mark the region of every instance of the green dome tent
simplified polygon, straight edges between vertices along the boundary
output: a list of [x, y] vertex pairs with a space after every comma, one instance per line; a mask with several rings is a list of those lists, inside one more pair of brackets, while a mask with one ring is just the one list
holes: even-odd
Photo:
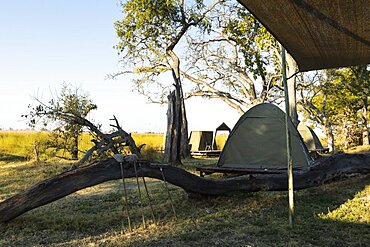
[[[221, 168], [252, 169], [287, 169], [286, 143], [285, 126], [285, 113], [273, 104], [263, 103], [253, 107], [241, 117], [234, 127], [226, 143], [219, 160], [217, 166]], [[308, 169], [312, 160], [309, 155], [308, 151], [301, 138], [297, 130], [291, 122], [289, 122], [289, 127], [291, 135], [292, 154], [293, 166], [294, 169]]]
[[328, 150], [328, 148], [324, 148], [321, 143], [318, 137], [312, 129], [304, 124], [305, 123], [300, 122], [297, 128], [307, 148], [310, 152], [318, 151], [319, 152], [324, 152]]

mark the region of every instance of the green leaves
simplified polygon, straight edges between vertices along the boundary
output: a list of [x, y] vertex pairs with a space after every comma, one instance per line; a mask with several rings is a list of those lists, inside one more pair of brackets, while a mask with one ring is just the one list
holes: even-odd
[[[226, 20], [226, 28], [223, 29], [223, 33], [232, 37], [239, 46], [240, 51], [243, 53], [246, 66], [253, 75], [254, 81], [259, 77], [266, 77], [268, 73], [266, 67], [274, 65], [274, 53], [273, 49], [277, 46], [277, 42], [273, 37], [255, 18], [255, 17], [244, 8], [237, 8], [237, 15]], [[273, 72], [277, 73], [278, 69]]]
[[78, 88], [73, 89], [69, 88], [67, 84], [64, 84], [59, 97], [59, 101], [55, 102], [53, 98], [52, 101], [55, 108], [56, 112], [60, 112], [69, 113], [83, 118], [87, 116], [90, 111], [97, 109], [97, 105], [92, 102], [89, 98], [88, 94], [79, 92]]
[[[116, 47], [121, 57], [121, 61], [125, 71], [136, 74], [134, 81], [138, 91], [146, 96], [153, 102], [162, 102], [163, 95], [168, 93], [166, 89], [172, 87], [173, 82], [167, 80], [159, 79], [159, 75], [173, 69], [177, 75], [180, 69], [182, 76], [193, 83], [193, 87], [185, 87], [185, 95], [190, 90], [189, 95], [203, 95], [218, 97], [226, 96], [236, 103], [231, 104], [240, 110], [241, 105], [249, 107], [253, 104], [265, 101], [272, 95], [276, 96], [276, 81], [280, 72], [276, 50], [280, 49], [276, 41], [258, 21], [242, 6], [234, 1], [224, 0], [203, 1], [199, 0], [130, 0], [122, 2], [123, 18], [115, 23], [116, 31], [119, 41]], [[188, 73], [187, 77], [183, 73]]]
[[131, 0], [123, 3], [124, 18], [121, 20], [116, 22], [115, 25], [116, 31], [120, 41], [117, 48], [127, 58], [134, 60], [136, 55], [148, 55], [151, 53], [142, 53], [142, 50], [148, 48], [165, 52], [165, 49], [169, 44], [176, 34], [176, 30], [181, 24], [181, 8], [179, 1], [159, 0], [154, 1], [148, 0]]
[[56, 95], [46, 103], [39, 99], [35, 98], [36, 105], [34, 106], [30, 104], [28, 106], [29, 113], [21, 116], [29, 120], [30, 127], [35, 127], [38, 122], [40, 122], [44, 125], [54, 122], [59, 122], [58, 125], [63, 126], [63, 124], [71, 124], [63, 118], [64, 114], [69, 114], [80, 117], [84, 118], [88, 115], [90, 111], [97, 109], [97, 105], [92, 102], [87, 93], [81, 92], [81, 90], [77, 88], [72, 89], [68, 84], [64, 83], [60, 93]]
[[[121, 6], [124, 14], [123, 19], [116, 21], [115, 24], [116, 31], [119, 41], [116, 47], [122, 59], [121, 60], [125, 70], [132, 72], [137, 76], [134, 80], [139, 92], [147, 96], [152, 101], [161, 100], [168, 91], [163, 89], [173, 86], [173, 82], [165, 80], [160, 80], [157, 76], [173, 69], [178, 76], [178, 73], [180, 64], [177, 59], [182, 59], [182, 54], [178, 56], [177, 48], [181, 45], [186, 44], [185, 36], [190, 34], [190, 28], [194, 27], [201, 32], [209, 28], [210, 24], [208, 20], [205, 16], [208, 10], [202, 0], [192, 0], [188, 1], [178, 0], [129, 0], [122, 2]], [[160, 91], [155, 93], [151, 90], [154, 83]], [[153, 100], [151, 96], [160, 95]], [[186, 53], [183, 48], [179, 53]]]
[[326, 70], [316, 81], [312, 81], [313, 84], [306, 85], [306, 91], [302, 96], [306, 98], [303, 101], [303, 107], [306, 109], [307, 117], [321, 125], [325, 126], [329, 123], [333, 125], [337, 140], [339, 145], [359, 145], [362, 134], [362, 127], [367, 125], [368, 114], [366, 114], [368, 107], [370, 82], [369, 81], [369, 66], [357, 66], [354, 67]]
[[[74, 159], [75, 157], [76, 159], [78, 150], [77, 149], [78, 137], [81, 132], [83, 127], [80, 123], [76, 123], [76, 118], [85, 118], [92, 110], [97, 109], [97, 105], [92, 102], [87, 93], [82, 92], [79, 88], [71, 88], [69, 84], [64, 83], [62, 87], [61, 92], [56, 95], [46, 103], [43, 102], [39, 99], [35, 98], [36, 106], [28, 105], [28, 113], [21, 116], [28, 120], [29, 126], [33, 128], [42, 123], [43, 127], [50, 126], [54, 129], [54, 134], [59, 137], [55, 139], [55, 144], [61, 145], [68, 150], [76, 150], [71, 154], [75, 153]], [[61, 142], [60, 139], [64, 139]]]

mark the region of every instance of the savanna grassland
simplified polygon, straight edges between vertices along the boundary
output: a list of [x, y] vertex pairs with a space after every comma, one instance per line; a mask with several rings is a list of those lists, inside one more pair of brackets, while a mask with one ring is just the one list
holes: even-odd
[[[122, 181], [111, 181], [79, 191], [59, 200], [26, 213], [7, 223], [0, 224], [0, 246], [370, 246], [370, 175], [362, 175], [295, 192], [296, 206], [296, 225], [292, 231], [289, 227], [287, 217], [287, 194], [283, 192], [271, 192], [239, 193], [228, 197], [204, 198], [189, 198], [186, 191], [168, 184], [176, 214], [172, 210], [168, 194], [162, 181], [146, 179], [151, 200], [143, 194], [143, 210], [147, 228], [143, 227], [136, 179], [127, 179], [128, 195], [133, 230], [129, 232], [122, 196]], [[36, 163], [33, 158], [33, 146], [36, 141], [42, 140], [47, 133], [22, 132], [0, 132], [0, 202], [22, 190], [42, 180], [53, 176], [69, 168], [72, 161], [47, 157], [47, 151], [41, 163]], [[147, 143], [146, 148], [156, 151], [163, 149], [163, 136], [159, 134], [138, 134], [133, 136], [138, 144]], [[215, 159], [193, 158], [185, 161], [183, 168], [194, 172], [194, 165], [216, 163]], [[151, 217], [150, 201], [154, 207], [155, 221]], [[351, 152], [369, 152], [369, 148], [361, 148]], [[82, 137], [86, 139], [86, 148], [89, 148], [89, 137]], [[140, 183], [141, 193], [145, 192], [144, 185]]]
[[[64, 150], [56, 150], [47, 143], [53, 138], [50, 132], [19, 131], [0, 131], [0, 156], [9, 156], [8, 159], [18, 159], [31, 160], [35, 158], [35, 148], [38, 152], [39, 158], [43, 161], [49, 161], [56, 157], [64, 157], [67, 159], [71, 157], [70, 153]], [[145, 144], [142, 150], [144, 157], [151, 159], [162, 159], [161, 154], [164, 148], [164, 137], [163, 133], [131, 133], [137, 145]], [[83, 133], [79, 139], [79, 157], [82, 157], [85, 152], [92, 147], [93, 143], [91, 142], [92, 136], [87, 133]], [[227, 138], [227, 135], [221, 135], [216, 135], [216, 141], [219, 148], [223, 148]]]
[[[35, 148], [37, 149], [41, 160], [48, 161], [54, 157], [65, 157], [66, 159], [70, 158], [70, 154], [66, 151], [62, 150], [56, 150], [47, 143], [53, 138], [50, 132], [18, 131], [0, 131], [0, 147], [1, 155], [9, 155], [16, 159], [19, 158], [23, 158], [27, 160], [32, 160], [35, 155]], [[145, 152], [157, 152], [163, 149], [163, 134], [149, 133], [141, 134], [133, 133], [132, 135], [135, 140], [137, 145], [146, 144], [144, 148]], [[82, 157], [83, 153], [93, 146], [93, 144], [90, 140], [94, 138], [88, 133], [83, 133], [79, 139], [79, 156]]]

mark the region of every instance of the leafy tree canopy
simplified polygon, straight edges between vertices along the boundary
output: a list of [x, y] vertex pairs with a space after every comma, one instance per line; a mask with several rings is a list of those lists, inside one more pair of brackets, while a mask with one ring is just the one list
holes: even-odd
[[257, 20], [241, 5], [233, 1], [217, 0], [211, 3], [207, 1], [153, 1], [131, 0], [122, 2], [124, 18], [115, 23], [120, 41], [116, 47], [120, 53], [125, 70], [118, 74], [130, 72], [137, 75], [135, 82], [139, 92], [145, 95], [153, 102], [163, 102], [168, 92], [167, 88], [173, 84], [157, 76], [171, 69], [172, 65], [168, 59], [170, 50], [171, 52], [181, 40], [181, 49], [177, 49], [177, 55], [182, 62], [180, 69], [183, 77], [186, 81], [185, 90], [186, 97], [199, 96], [221, 99], [241, 113], [247, 108], [257, 103], [266, 101], [280, 95], [278, 84], [280, 77], [280, 66], [276, 66], [279, 62], [279, 47], [277, 42]]
[[97, 109], [97, 105], [94, 104], [87, 93], [83, 92], [78, 88], [71, 88], [69, 84], [64, 83], [60, 92], [58, 93], [46, 103], [39, 99], [35, 98], [36, 105], [29, 104], [28, 109], [29, 113], [22, 116], [28, 119], [30, 127], [34, 127], [40, 123], [45, 126], [52, 125], [54, 129], [54, 142], [53, 146], [58, 149], [63, 148], [71, 152], [73, 160], [78, 158], [78, 139], [83, 127], [80, 122], [76, 122], [75, 119], [83, 119], [93, 110]]

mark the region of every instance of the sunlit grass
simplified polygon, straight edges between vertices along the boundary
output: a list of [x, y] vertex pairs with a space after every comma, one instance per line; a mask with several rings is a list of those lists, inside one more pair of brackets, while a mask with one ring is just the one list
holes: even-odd
[[20, 131], [0, 131], [0, 150], [2, 155], [6, 154], [16, 156], [27, 158], [31, 158], [33, 154], [33, 150], [34, 144], [47, 139], [49, 134], [48, 132], [42, 132]]
[[320, 218], [328, 220], [336, 220], [351, 223], [359, 223], [370, 224], [370, 184], [366, 185], [364, 189], [356, 194], [355, 194], [353, 198], [349, 199], [337, 208], [333, 210], [329, 210], [327, 213], [323, 213], [319, 215]]
[[[19, 131], [0, 131], [0, 160], [30, 160], [35, 159], [35, 144], [39, 154], [41, 161], [50, 161], [50, 159], [56, 156], [70, 158], [70, 154], [61, 150], [57, 152], [52, 148], [45, 147], [46, 141], [52, 137], [50, 137], [51, 133], [47, 132]], [[161, 152], [163, 149], [163, 134], [148, 133], [142, 134], [133, 133], [132, 135], [137, 145], [146, 144], [143, 149], [143, 154], [151, 158], [160, 158]], [[93, 146], [93, 142], [90, 141], [94, 138], [89, 134], [83, 133], [79, 139], [79, 157], [83, 156], [85, 152]]]
[[346, 150], [346, 153], [370, 153], [370, 145], [366, 145], [362, 146], [358, 146], [350, 148], [347, 152]]
[[146, 146], [153, 148], [155, 150], [156, 150], [160, 151], [164, 149], [164, 135], [160, 133], [159, 134], [155, 133], [133, 133], [132, 136], [135, 141], [137, 145], [146, 144]]
[[37, 164], [33, 162], [14, 162], [0, 161], [0, 201], [8, 197], [13, 195], [21, 190], [25, 189], [34, 184], [38, 182], [56, 175], [66, 170], [70, 167], [70, 163], [45, 163], [41, 165]]
[[[173, 199], [177, 217], [173, 214], [167, 192], [162, 181], [146, 178], [156, 217], [156, 226], [152, 219], [149, 201], [144, 192], [144, 185], [140, 183], [143, 200], [143, 206], [147, 227], [143, 228], [136, 179], [126, 179], [131, 216], [133, 224], [133, 232], [128, 230], [122, 195], [122, 182], [118, 180], [105, 183], [79, 191], [57, 201], [31, 211], [5, 224], [0, 224], [0, 246], [207, 246], [365, 246], [370, 241], [369, 230], [369, 219], [370, 175], [348, 179], [296, 192], [296, 228], [290, 231], [287, 218], [287, 194], [283, 192], [270, 192], [240, 193], [226, 197], [189, 198], [186, 192], [177, 187], [169, 185], [171, 195]], [[48, 163], [40, 165], [31, 163], [18, 162], [0, 162], [0, 201], [44, 179], [52, 176], [68, 168], [69, 163]], [[184, 169], [196, 163], [202, 163], [202, 159], [189, 159], [185, 164]]]
[[[0, 246], [217, 246], [367, 246], [370, 241], [369, 229], [370, 221], [370, 175], [363, 175], [324, 185], [295, 192], [296, 206], [295, 228], [290, 230], [287, 217], [287, 192], [269, 192], [239, 193], [225, 197], [189, 198], [186, 191], [168, 184], [178, 218], [173, 214], [167, 192], [162, 181], [146, 178], [147, 183], [156, 218], [156, 225], [151, 216], [150, 201], [146, 196], [143, 184], [140, 181], [143, 203], [143, 207], [147, 228], [142, 227], [140, 202], [135, 178], [126, 179], [133, 231], [128, 230], [121, 180], [107, 182], [79, 191], [57, 201], [31, 211], [5, 224], [0, 224]], [[69, 169], [71, 162], [45, 162], [38, 164], [31, 160], [27, 161], [24, 157], [28, 157], [25, 146], [32, 145], [36, 133], [23, 136], [16, 133], [0, 145], [0, 201], [4, 200], [44, 179], [49, 178]], [[132, 134], [138, 145], [145, 143], [154, 150], [163, 148], [163, 134]], [[217, 158], [192, 158], [184, 161], [182, 168], [195, 173], [194, 166], [204, 164], [215, 164]], [[90, 136], [84, 135], [80, 144], [89, 148]], [[358, 148], [356, 152], [363, 152], [369, 149]], [[5, 147], [12, 142], [15, 147]]]
[[[35, 160], [35, 144], [39, 154], [39, 158], [43, 161], [51, 161], [52, 158], [61, 157], [69, 158], [72, 156], [66, 151], [60, 150], [56, 152], [56, 150], [52, 148], [47, 148], [45, 143], [50, 138], [51, 134], [50, 132], [15, 131], [0, 131], [0, 160]], [[137, 145], [146, 144], [142, 149], [143, 158], [154, 160], [160, 160], [163, 158], [164, 142], [164, 135], [161, 133], [133, 133], [132, 135]], [[81, 158], [87, 150], [93, 146], [92, 137], [89, 133], [83, 133], [79, 139], [79, 157]], [[216, 136], [216, 141], [218, 149], [222, 149], [227, 139], [228, 135], [222, 134]]]

